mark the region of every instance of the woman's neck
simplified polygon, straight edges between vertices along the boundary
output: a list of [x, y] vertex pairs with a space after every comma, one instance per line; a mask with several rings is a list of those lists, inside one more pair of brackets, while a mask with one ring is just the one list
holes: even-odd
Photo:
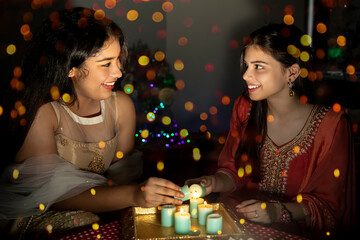
[[69, 109], [74, 113], [79, 116], [84, 117], [92, 117], [97, 116], [101, 114], [101, 110], [100, 101], [98, 100], [91, 100], [77, 99], [79, 100], [75, 101], [73, 105], [69, 106]]
[[274, 118], [279, 119], [288, 119], [297, 118], [308, 112], [308, 110], [312, 107], [307, 104], [302, 104], [296, 96], [291, 97], [267, 100], [268, 106], [268, 115], [272, 115]]

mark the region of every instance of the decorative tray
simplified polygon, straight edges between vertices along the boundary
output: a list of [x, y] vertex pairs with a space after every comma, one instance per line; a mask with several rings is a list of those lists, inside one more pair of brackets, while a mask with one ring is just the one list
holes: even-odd
[[161, 226], [161, 212], [157, 207], [149, 208], [133, 207], [132, 210], [134, 225], [134, 239], [139, 240], [155, 240], [178, 239], [212, 239], [213, 237], [217, 239], [231, 239], [248, 238], [252, 235], [247, 231], [243, 225], [239, 223], [238, 219], [234, 213], [230, 209], [226, 209], [222, 203], [212, 203], [214, 212], [219, 214], [223, 217], [222, 232], [220, 235], [210, 235], [206, 234], [206, 227], [198, 224], [198, 219], [191, 218], [191, 230], [194, 231], [200, 230], [200, 234], [196, 235], [183, 235], [175, 233], [174, 227], [165, 227]]

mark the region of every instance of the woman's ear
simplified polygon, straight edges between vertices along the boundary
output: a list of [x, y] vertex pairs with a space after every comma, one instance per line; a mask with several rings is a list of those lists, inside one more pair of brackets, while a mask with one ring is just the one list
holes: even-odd
[[75, 77], [75, 72], [76, 70], [74, 66], [69, 72], [68, 77], [72, 78]]
[[300, 68], [299, 64], [296, 63], [294, 64], [288, 68], [288, 79], [292, 82], [294, 82], [296, 80], [300, 73]]

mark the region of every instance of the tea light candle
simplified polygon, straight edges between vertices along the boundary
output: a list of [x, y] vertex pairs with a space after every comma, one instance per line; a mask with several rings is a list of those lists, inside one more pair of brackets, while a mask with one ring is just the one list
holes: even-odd
[[198, 219], [199, 224], [202, 225], [206, 225], [207, 216], [212, 213], [213, 213], [213, 208], [211, 204], [207, 204], [206, 200], [204, 203], [205, 204], [199, 204], [198, 207], [199, 214]]
[[204, 203], [204, 199], [202, 198], [198, 198], [195, 193], [195, 198], [190, 198], [190, 213], [192, 218], [198, 218], [198, 205]]
[[175, 232], [179, 234], [188, 234], [190, 231], [191, 225], [190, 214], [186, 212], [183, 211], [183, 209], [180, 209], [180, 212], [176, 212], [175, 215]]
[[176, 212], [180, 212], [182, 208], [183, 212], [185, 212], [190, 213], [189, 206], [188, 204], [185, 204], [181, 205], [177, 205], [176, 208]]
[[174, 225], [174, 215], [176, 207], [173, 205], [163, 205], [161, 209], [161, 225], [165, 227], [170, 227]]
[[206, 228], [206, 232], [209, 234], [219, 234], [219, 230], [221, 233], [222, 227], [222, 216], [218, 214], [209, 214], [207, 217]]
[[186, 185], [185, 185], [181, 188], [181, 192], [185, 195], [183, 198], [174, 197], [177, 199], [179, 199], [183, 201], [186, 201], [190, 199], [190, 194], [189, 187]]
[[189, 189], [190, 194], [190, 198], [204, 197], [206, 193], [206, 188], [199, 184], [192, 184]]

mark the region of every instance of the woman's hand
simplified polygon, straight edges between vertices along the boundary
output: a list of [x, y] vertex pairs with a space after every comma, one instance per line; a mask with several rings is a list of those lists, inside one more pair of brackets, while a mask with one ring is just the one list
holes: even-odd
[[189, 179], [185, 181], [185, 185], [191, 186], [193, 184], [199, 184], [206, 188], [206, 194], [204, 195], [207, 195], [213, 192], [213, 191], [215, 184], [216, 181], [214, 175], [209, 175], [211, 176], [201, 176], [203, 177], [193, 179]]
[[181, 191], [181, 187], [165, 179], [153, 177], [147, 180], [143, 183], [139, 185], [139, 189], [135, 192], [135, 198], [134, 202], [135, 202], [137, 206], [144, 207], [152, 207], [157, 206], [163, 204], [173, 204], [178, 205], [182, 204], [182, 201], [173, 197], [183, 198], [184, 194]]
[[277, 217], [277, 206], [271, 203], [267, 203], [259, 201], [260, 200], [250, 199], [252, 200], [247, 200], [236, 206], [236, 211], [239, 213], [243, 214], [244, 217], [250, 221], [259, 223], [268, 224], [274, 222]]

